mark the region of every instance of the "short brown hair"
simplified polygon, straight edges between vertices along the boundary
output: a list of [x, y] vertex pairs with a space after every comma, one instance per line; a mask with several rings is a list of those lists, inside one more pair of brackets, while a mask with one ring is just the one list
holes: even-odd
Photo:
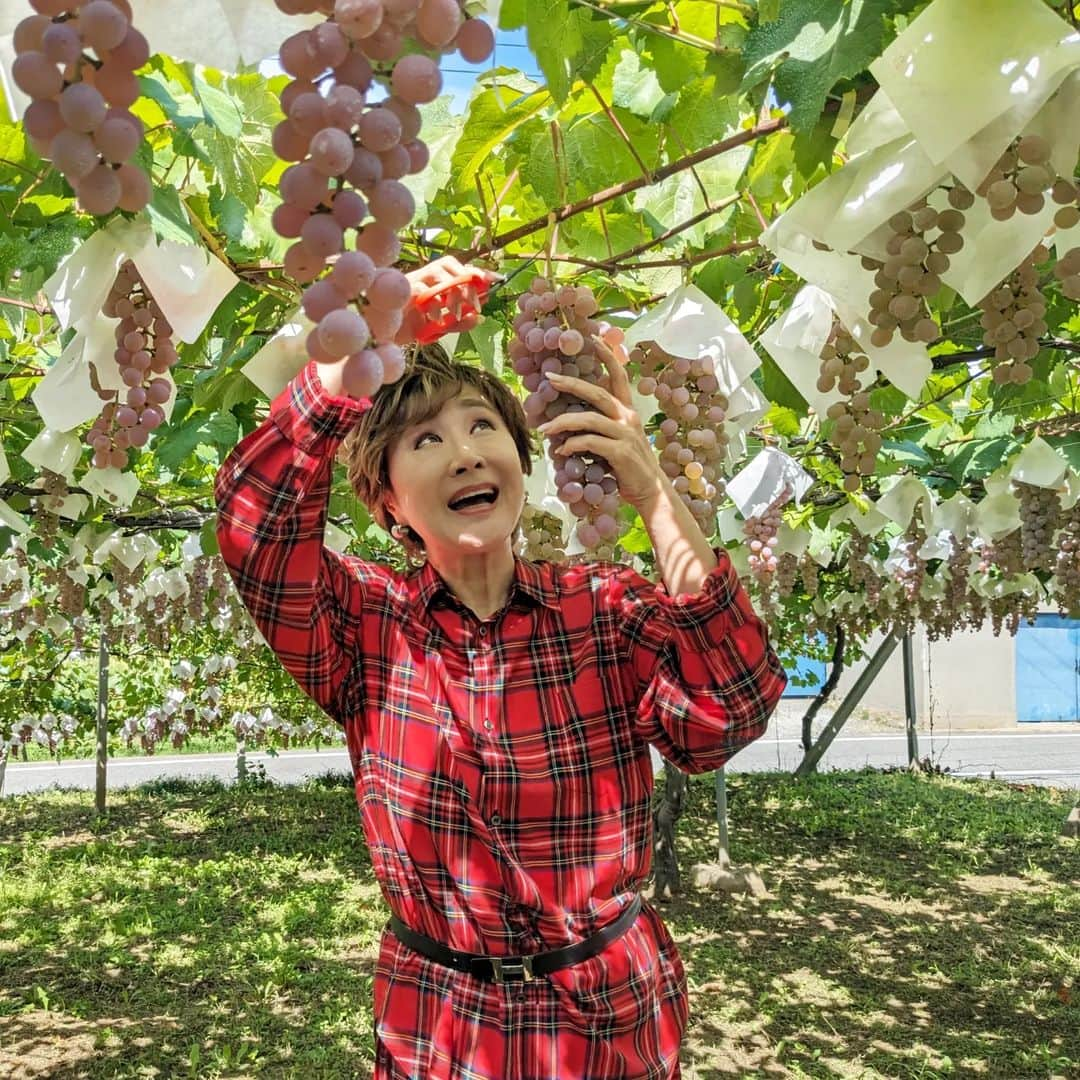
[[[383, 495], [390, 488], [388, 462], [390, 448], [405, 430], [433, 418], [448, 400], [467, 386], [477, 390], [498, 413], [514, 440], [524, 475], [530, 474], [532, 467], [532, 446], [525, 413], [521, 403], [501, 380], [484, 369], [452, 360], [440, 345], [413, 346], [402, 379], [380, 388], [372, 398], [372, 406], [345, 440], [343, 451], [350, 485], [381, 527], [389, 531], [396, 522], [385, 506]], [[410, 529], [409, 540], [415, 547], [422, 544], [421, 538]]]

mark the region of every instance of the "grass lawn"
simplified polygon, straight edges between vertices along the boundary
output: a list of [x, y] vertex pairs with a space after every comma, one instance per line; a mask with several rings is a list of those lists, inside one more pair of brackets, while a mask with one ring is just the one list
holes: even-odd
[[[1075, 794], [1001, 784], [865, 772], [796, 782], [787, 776], [756, 774], [729, 778], [733, 857], [757, 865], [772, 895], [759, 900], [691, 892], [665, 910], [686, 960], [692, 997], [683, 1077], [983, 1077], [1080, 1078], [1080, 843], [1057, 835]], [[0, 800], [0, 1077], [368, 1077], [372, 1058], [370, 998], [375, 947], [386, 913], [361, 839], [352, 789], [343, 777], [294, 788], [163, 782], [111, 795], [108, 819], [93, 824], [88, 793], [58, 792]], [[712, 778], [695, 778], [680, 831], [683, 868], [715, 857]]]

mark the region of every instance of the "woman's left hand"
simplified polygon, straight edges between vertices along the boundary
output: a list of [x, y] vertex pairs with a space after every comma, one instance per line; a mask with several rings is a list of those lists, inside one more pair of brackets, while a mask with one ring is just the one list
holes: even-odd
[[588, 453], [602, 457], [608, 462], [617, 481], [622, 499], [639, 509], [661, 493], [663, 475], [654, 451], [646, 436], [642, 420], [632, 403], [629, 380], [625, 370], [611, 349], [599, 337], [592, 337], [594, 348], [610, 374], [611, 391], [578, 378], [552, 374], [546, 376], [559, 392], [577, 397], [593, 406], [597, 411], [567, 412], [539, 426], [538, 430], [547, 437], [567, 436], [556, 452], [565, 457], [578, 453]]

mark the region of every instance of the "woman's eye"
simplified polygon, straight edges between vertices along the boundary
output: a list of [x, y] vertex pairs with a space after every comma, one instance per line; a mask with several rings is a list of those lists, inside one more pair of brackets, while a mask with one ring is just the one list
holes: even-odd
[[435, 434], [430, 432], [419, 436], [415, 444], [415, 448], [421, 447], [427, 441], [425, 440], [436, 438]]
[[482, 424], [493, 430], [494, 430], [494, 424], [489, 420], [485, 418], [480, 418], [474, 422], [474, 427], [479, 424]]

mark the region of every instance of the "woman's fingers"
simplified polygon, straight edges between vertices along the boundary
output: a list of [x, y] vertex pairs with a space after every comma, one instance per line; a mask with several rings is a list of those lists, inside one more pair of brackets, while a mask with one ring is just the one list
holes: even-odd
[[553, 373], [546, 377], [558, 390], [572, 395], [595, 406], [600, 412], [614, 419], [621, 418], [620, 403], [608, 390], [579, 378]]
[[619, 439], [627, 431], [621, 422], [597, 412], [586, 412], [567, 412], [539, 426], [537, 430], [549, 438], [570, 432], [595, 432], [611, 439]]
[[626, 407], [632, 407], [632, 399], [629, 379], [624, 366], [612, 348], [597, 335], [592, 335], [593, 344], [609, 373], [611, 380], [611, 394]]

